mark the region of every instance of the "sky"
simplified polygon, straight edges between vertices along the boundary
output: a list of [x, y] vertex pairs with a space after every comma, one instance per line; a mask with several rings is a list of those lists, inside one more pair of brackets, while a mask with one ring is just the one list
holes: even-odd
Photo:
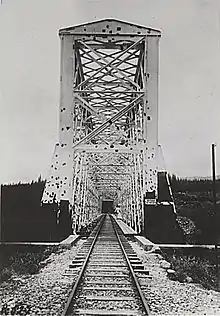
[[159, 100], [159, 142], [162, 146], [167, 171], [181, 177], [206, 176], [211, 176], [211, 160], [210, 153], [211, 143], [216, 143], [217, 174], [220, 174], [220, 91], [219, 87], [220, 79], [220, 0], [18, 0], [3, 0], [0, 9], [0, 183], [35, 180], [40, 174], [45, 178], [49, 170], [54, 146], [58, 139], [59, 73], [60, 67], [60, 43], [57, 30], [64, 27], [110, 17], [123, 20], [159, 29], [162, 31], [160, 46]]

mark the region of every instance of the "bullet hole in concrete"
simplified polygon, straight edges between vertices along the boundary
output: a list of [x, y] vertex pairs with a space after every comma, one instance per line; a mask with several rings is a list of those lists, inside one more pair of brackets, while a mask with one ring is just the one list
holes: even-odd
[[67, 177], [64, 177], [65, 180], [67, 180]]
[[147, 120], [151, 120], [151, 117], [149, 116], [147, 116]]
[[115, 149], [115, 152], [118, 152], [118, 149]]
[[109, 25], [106, 25], [106, 28], [109, 28]]
[[121, 27], [117, 27], [117, 31], [121, 31]]
[[111, 35], [113, 33], [111, 29], [109, 32]]
[[114, 145], [112, 144], [111, 143], [110, 148], [114, 148]]
[[144, 116], [146, 116], [146, 113], [144, 113]]
[[56, 166], [54, 169], [57, 170]]
[[64, 131], [64, 128], [61, 128], [61, 131]]
[[138, 30], [137, 34], [141, 34], [140, 30], [139, 32]]
[[65, 128], [68, 130], [71, 128], [68, 126]]
[[51, 179], [53, 179], [53, 176], [51, 176]]
[[55, 157], [58, 157], [58, 154], [56, 154]]
[[61, 164], [64, 166], [67, 164], [65, 163]]
[[150, 76], [150, 74], [148, 72], [147, 75], [148, 79]]
[[63, 191], [65, 195], [66, 191], [66, 190]]
[[56, 161], [56, 164], [58, 164], [58, 161]]
[[84, 29], [85, 33], [87, 30], [85, 27]]
[[61, 147], [64, 147], [64, 144], [61, 144]]
[[102, 32], [105, 33], [107, 31], [104, 29], [102, 29]]
[[150, 107], [147, 107], [147, 110], [150, 110]]
[[53, 168], [53, 165], [51, 165], [51, 168]]

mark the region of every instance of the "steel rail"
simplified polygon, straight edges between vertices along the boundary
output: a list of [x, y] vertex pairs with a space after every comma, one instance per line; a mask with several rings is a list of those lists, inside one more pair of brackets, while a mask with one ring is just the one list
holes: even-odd
[[[150, 310], [147, 302], [144, 296], [139, 283], [132, 266], [127, 255], [122, 242], [118, 233], [117, 229], [118, 228], [119, 229], [120, 229], [117, 224], [114, 220], [112, 216], [110, 216], [113, 226], [115, 232], [121, 248], [124, 256], [126, 260], [128, 266], [131, 273], [131, 275], [138, 293], [139, 296], [141, 300], [142, 306], [143, 304], [144, 312], [147, 314], [145, 315], [150, 315]], [[117, 228], [115, 227], [117, 226]]]
[[80, 282], [82, 278], [87, 265], [91, 254], [98, 237], [101, 229], [104, 222], [105, 216], [103, 216], [101, 220], [98, 228], [96, 233], [89, 250], [87, 255], [80, 272], [73, 287], [66, 303], [63, 311], [61, 315], [61, 316], [65, 316], [69, 315], [71, 311], [70, 310], [72, 301]]

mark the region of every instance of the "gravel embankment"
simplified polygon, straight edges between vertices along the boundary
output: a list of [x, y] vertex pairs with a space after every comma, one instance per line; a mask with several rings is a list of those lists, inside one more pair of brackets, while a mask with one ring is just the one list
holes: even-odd
[[75, 256], [78, 250], [84, 242], [81, 240], [76, 243], [78, 244], [70, 249], [61, 250], [59, 253], [52, 253], [48, 259], [46, 259], [47, 264], [42, 268], [38, 274], [34, 275], [14, 275], [10, 282], [3, 282], [0, 286], [0, 315], [60, 315], [71, 288], [74, 278], [73, 276], [64, 276], [64, 273]]
[[137, 243], [131, 242], [133, 249], [137, 252], [139, 257], [145, 265], [145, 269], [149, 270], [149, 274], [152, 278], [143, 277], [139, 278], [142, 288], [148, 301], [153, 315], [179, 315], [184, 316], [195, 315], [199, 316], [204, 315], [220, 315], [220, 293], [215, 291], [204, 289], [201, 285], [192, 283], [183, 283], [176, 281], [170, 280], [167, 275], [166, 269], [161, 267], [164, 266], [164, 258], [159, 254], [145, 252]]

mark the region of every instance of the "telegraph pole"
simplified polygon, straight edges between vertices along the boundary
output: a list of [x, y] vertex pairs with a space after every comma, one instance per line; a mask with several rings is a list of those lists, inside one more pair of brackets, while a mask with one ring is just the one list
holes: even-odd
[[216, 174], [215, 157], [215, 148], [216, 146], [213, 142], [212, 147], [212, 179], [213, 183], [212, 187], [213, 199], [213, 203], [214, 213], [216, 213]]
[[[211, 148], [212, 164], [212, 187], [213, 201], [213, 205], [214, 217], [215, 215], [217, 219], [219, 218], [219, 214], [217, 214], [216, 201], [216, 174], [215, 155], [215, 150], [216, 144], [213, 143]], [[218, 252], [218, 236], [216, 236], [215, 252], [216, 258], [216, 266], [217, 284], [217, 288], [219, 292], [220, 290], [220, 277]]]
[[0, 244], [2, 241], [2, 227], [3, 229], [2, 224], [2, 186], [0, 183]]

